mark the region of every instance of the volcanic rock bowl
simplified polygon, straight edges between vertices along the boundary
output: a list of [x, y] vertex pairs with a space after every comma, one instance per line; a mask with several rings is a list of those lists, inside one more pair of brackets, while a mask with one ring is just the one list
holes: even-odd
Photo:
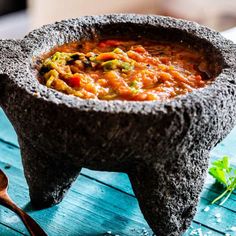
[[[22, 40], [1, 40], [0, 45], [0, 103], [14, 126], [18, 136], [23, 161], [25, 176], [29, 186], [30, 196], [33, 204], [38, 207], [48, 207], [60, 202], [71, 185], [78, 175], [82, 167], [104, 171], [120, 171], [128, 174], [142, 212], [149, 225], [158, 236], [181, 235], [189, 225], [195, 213], [200, 193], [203, 186], [209, 159], [209, 151], [226, 136], [235, 123], [236, 103], [236, 46], [216, 32], [192, 22], [157, 16], [133, 15], [107, 15], [68, 20], [45, 26], [30, 33]], [[141, 36], [152, 39], [163, 40], [174, 42], [182, 41], [197, 48], [204, 48], [208, 59], [212, 66], [212, 72], [215, 77], [214, 81], [206, 87], [176, 98], [170, 101], [158, 101], [146, 102], [83, 100], [73, 96], [69, 96], [46, 87], [38, 82], [35, 67], [35, 58], [48, 51], [54, 46], [77, 40], [92, 38], [96, 35], [107, 38], [128, 36], [132, 39]]]

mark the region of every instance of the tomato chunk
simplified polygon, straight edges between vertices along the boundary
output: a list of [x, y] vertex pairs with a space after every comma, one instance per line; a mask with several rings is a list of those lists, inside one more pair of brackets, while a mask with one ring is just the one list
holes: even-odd
[[76, 76], [72, 76], [69, 80], [69, 82], [70, 86], [75, 87], [80, 87], [80, 81], [81, 79], [79, 75], [74, 75]]
[[114, 46], [118, 46], [123, 43], [121, 42], [123, 41], [118, 40], [103, 40], [105, 41], [101, 41], [98, 46], [101, 47]]

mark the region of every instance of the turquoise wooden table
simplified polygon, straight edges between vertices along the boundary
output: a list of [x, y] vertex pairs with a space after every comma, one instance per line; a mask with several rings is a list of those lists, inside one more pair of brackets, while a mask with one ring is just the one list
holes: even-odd
[[[127, 175], [123, 173], [113, 173], [92, 171], [84, 168], [77, 180], [73, 185], [63, 202], [56, 206], [39, 211], [32, 208], [28, 193], [28, 188], [23, 173], [19, 148], [16, 135], [10, 123], [0, 108], [0, 167], [8, 175], [10, 182], [9, 193], [14, 201], [34, 218], [50, 236], [70, 236], [100, 236], [105, 235], [134, 236], [138, 235], [149, 236], [154, 235], [143, 217], [133, 192]], [[191, 235], [207, 236], [210, 235], [215, 236], [219, 235], [236, 236], [236, 192], [234, 192], [226, 203], [222, 207], [217, 204], [208, 206], [212, 200], [222, 192], [222, 188], [214, 184], [214, 180], [208, 175], [198, 206], [198, 211], [190, 227], [184, 236]], [[0, 205], [0, 236], [29, 235], [26, 229], [17, 216]], [[230, 158], [232, 164], [236, 165], [236, 126], [233, 131], [211, 152], [211, 162], [227, 154]]]
[[[1, 109], [0, 112], [0, 167], [8, 175], [10, 182], [9, 194], [15, 202], [32, 216], [43, 228], [50, 235], [77, 235], [81, 236], [104, 235], [131, 235], [129, 236], [142, 235], [146, 236], [153, 235], [141, 213], [137, 202], [126, 174], [120, 173], [97, 172], [84, 169], [62, 203], [58, 205], [48, 209], [37, 211], [32, 208], [30, 202], [28, 194], [28, 190], [23, 173], [19, 149], [15, 132]], [[236, 192], [230, 198], [223, 206], [215, 205], [211, 205], [209, 211], [207, 207], [209, 203], [223, 190], [214, 184], [214, 180], [208, 176], [198, 207], [198, 211], [193, 221], [191, 226], [185, 235], [226, 235], [236, 235], [236, 231], [233, 231], [236, 226]], [[28, 235], [27, 231], [17, 216], [0, 205], [0, 235]], [[231, 156], [231, 161], [236, 160], [236, 127], [228, 137], [215, 148], [211, 153], [211, 161], [225, 154]]]

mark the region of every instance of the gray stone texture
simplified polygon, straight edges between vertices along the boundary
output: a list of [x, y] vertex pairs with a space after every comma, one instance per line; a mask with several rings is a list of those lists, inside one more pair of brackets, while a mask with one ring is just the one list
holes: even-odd
[[[200, 193], [204, 183], [209, 160], [209, 151], [226, 136], [235, 124], [236, 106], [236, 46], [230, 41], [225, 39], [218, 33], [195, 23], [166, 17], [139, 15], [124, 15], [120, 14], [72, 19], [45, 26], [30, 33], [22, 40], [0, 40], [0, 103], [14, 127], [18, 135], [26, 178], [29, 186], [30, 196], [33, 204], [38, 207], [47, 207], [60, 202], [68, 189], [79, 173], [82, 167], [104, 171], [119, 171], [128, 173], [134, 190], [145, 218], [157, 236], [180, 235], [188, 228], [195, 213]], [[136, 38], [140, 36], [160, 40], [167, 40], [176, 42], [183, 41], [197, 48], [204, 48], [208, 59], [212, 65], [212, 72], [216, 77], [214, 81], [206, 87], [168, 101], [141, 102], [84, 100], [58, 92], [40, 84], [36, 78], [35, 62], [38, 56], [59, 44], [84, 39], [92, 39], [95, 35], [106, 38], [118, 37], [127, 38]]]

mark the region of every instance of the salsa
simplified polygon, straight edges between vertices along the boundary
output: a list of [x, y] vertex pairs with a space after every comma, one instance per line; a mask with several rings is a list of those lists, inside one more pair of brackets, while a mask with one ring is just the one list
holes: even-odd
[[59, 46], [43, 56], [40, 61], [39, 76], [39, 81], [48, 87], [70, 95], [74, 95], [83, 99], [120, 100], [140, 101], [161, 100], [170, 99], [187, 93], [199, 88], [203, 87], [212, 80], [209, 70], [209, 66], [202, 50], [198, 51], [185, 44], [165, 42], [159, 42], [143, 39], [135, 41], [131, 40], [111, 39], [107, 40], [98, 40], [78, 42], [73, 42]]

